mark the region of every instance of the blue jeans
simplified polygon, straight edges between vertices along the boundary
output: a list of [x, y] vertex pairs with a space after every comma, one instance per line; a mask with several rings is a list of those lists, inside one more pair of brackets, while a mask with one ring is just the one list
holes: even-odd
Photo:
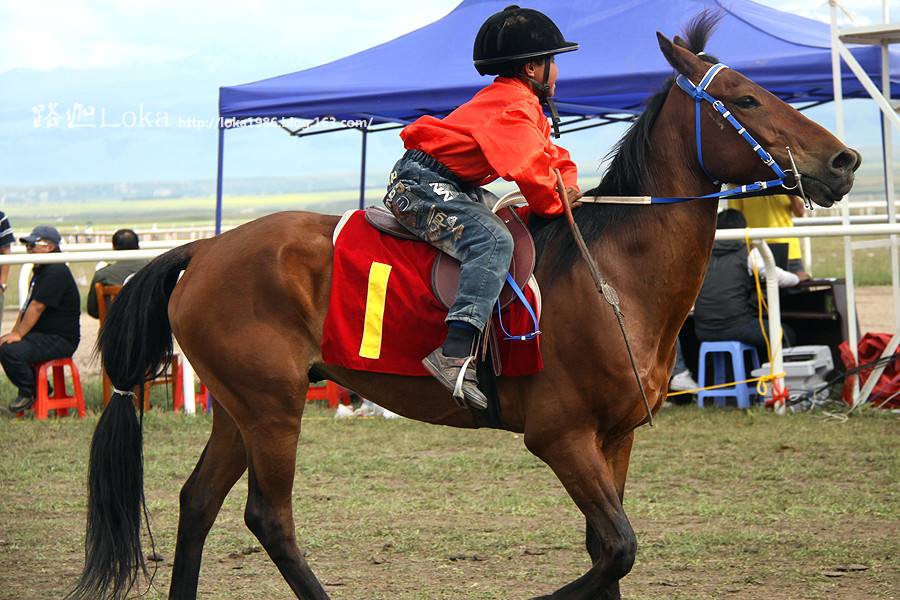
[[676, 354], [675, 357], [675, 361], [673, 369], [672, 374], [678, 374], [688, 370], [688, 368], [685, 362], [680, 342], [680, 338], [676, 337], [675, 350]]
[[408, 151], [392, 170], [384, 203], [404, 227], [417, 236], [461, 263], [460, 282], [455, 301], [448, 314], [446, 321], [463, 321], [483, 331], [504, 284], [511, 260], [513, 249], [512, 237], [505, 225], [481, 200], [475, 189], [456, 178], [447, 168], [430, 156], [420, 151]]

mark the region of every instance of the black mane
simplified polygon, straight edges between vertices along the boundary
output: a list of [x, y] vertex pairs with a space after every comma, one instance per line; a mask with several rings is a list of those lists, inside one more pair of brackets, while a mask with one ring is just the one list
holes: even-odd
[[[650, 134], [675, 77], [668, 80], [660, 91], [648, 99], [645, 109], [607, 156], [613, 158], [598, 187], [585, 191], [585, 195], [626, 196], [639, 195], [653, 177], [648, 168], [647, 154], [650, 149]], [[647, 207], [623, 205], [585, 205], [573, 211], [576, 221], [588, 246], [598, 240], [605, 231], [620, 234], [627, 232], [636, 237], [641, 228], [641, 221], [652, 213]], [[532, 214], [529, 224], [537, 250], [538, 259], [552, 260], [551, 273], [557, 274], [577, 261], [580, 255], [564, 218], [545, 219]], [[684, 39], [677, 36], [673, 42], [697, 54], [701, 53], [721, 17], [720, 13], [705, 9], [692, 19], [684, 31]], [[713, 57], [702, 53], [701, 59], [712, 64], [719, 62]]]

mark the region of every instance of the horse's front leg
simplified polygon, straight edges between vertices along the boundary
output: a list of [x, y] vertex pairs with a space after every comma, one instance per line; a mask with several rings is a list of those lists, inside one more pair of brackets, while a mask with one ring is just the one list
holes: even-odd
[[637, 546], [636, 538], [622, 506], [619, 488], [612, 465], [619, 464], [605, 455], [604, 445], [596, 432], [587, 428], [563, 432], [526, 432], [525, 441], [528, 448], [551, 467], [586, 518], [593, 535], [589, 537], [589, 548], [594, 565], [584, 575], [545, 598], [573, 600], [581, 599], [612, 600], [620, 598], [619, 580], [629, 572], [634, 562]]
[[[624, 436], [603, 441], [598, 438], [597, 443], [602, 445], [599, 449], [606, 459], [614, 479], [620, 503], [624, 502], [624, 490], [634, 437], [633, 431]], [[603, 549], [600, 538], [592, 527], [590, 519], [586, 519], [586, 533], [585, 537], [586, 547], [593, 563], [602, 556]]]

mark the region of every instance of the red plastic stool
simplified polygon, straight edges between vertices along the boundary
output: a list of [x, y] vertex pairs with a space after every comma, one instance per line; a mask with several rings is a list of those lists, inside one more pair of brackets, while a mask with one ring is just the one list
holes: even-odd
[[[183, 371], [181, 367], [181, 355], [175, 354], [172, 360], [173, 394], [173, 412], [182, 412], [184, 404], [183, 381]], [[195, 404], [201, 406], [204, 413], [209, 412], [209, 394], [208, 390], [204, 384], [200, 381], [200, 390], [195, 396]]]
[[[37, 392], [34, 407], [35, 418], [39, 420], [46, 420], [50, 411], [56, 410], [56, 416], [68, 416], [68, 409], [76, 409], [80, 419], [85, 417], [85, 404], [78, 370], [72, 358], [70, 357], [43, 362], [36, 365], [37, 377]], [[73, 395], [67, 395], [64, 367], [70, 367], [72, 381]], [[47, 369], [52, 367], [53, 381], [53, 395], [49, 397]]]
[[350, 391], [330, 381], [326, 381], [324, 385], [309, 386], [306, 401], [318, 401], [323, 400], [328, 402], [329, 408], [336, 408], [340, 404], [351, 405]]

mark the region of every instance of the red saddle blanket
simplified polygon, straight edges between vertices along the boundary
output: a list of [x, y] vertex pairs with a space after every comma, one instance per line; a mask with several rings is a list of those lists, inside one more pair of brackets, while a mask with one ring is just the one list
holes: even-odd
[[[433, 294], [431, 282], [432, 265], [438, 251], [424, 242], [405, 240], [379, 232], [365, 220], [363, 211], [356, 210], [345, 215], [334, 234], [334, 260], [329, 305], [325, 320], [322, 352], [325, 363], [352, 369], [408, 376], [428, 376], [420, 361], [442, 343], [447, 333], [445, 318], [448, 311]], [[497, 349], [504, 376], [532, 375], [543, 368], [538, 341], [540, 336], [530, 341], [506, 341], [501, 334]], [[531, 318], [521, 302], [515, 300], [503, 313], [503, 326], [513, 335], [529, 333], [534, 328]], [[539, 292], [530, 285], [522, 291], [539, 317]]]

